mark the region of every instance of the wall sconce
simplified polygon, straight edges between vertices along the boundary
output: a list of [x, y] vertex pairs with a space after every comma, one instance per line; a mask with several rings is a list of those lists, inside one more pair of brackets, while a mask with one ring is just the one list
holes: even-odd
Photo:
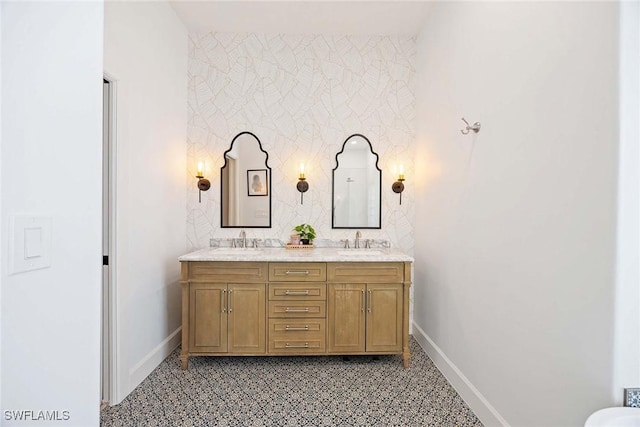
[[205, 178], [204, 177], [204, 163], [199, 161], [197, 171], [196, 178], [198, 178], [197, 186], [199, 190], [199, 203], [201, 203], [201, 192], [209, 190], [210, 186], [211, 185], [209, 180]]
[[400, 206], [402, 203], [402, 193], [404, 190], [404, 186], [403, 181], [405, 180], [404, 173], [403, 165], [400, 165], [400, 170], [399, 172], [397, 181], [393, 182], [392, 189], [395, 193], [399, 193], [400, 201]]
[[306, 180], [304, 170], [304, 165], [302, 162], [300, 165], [300, 169], [299, 180], [297, 184], [297, 189], [301, 194], [301, 204], [303, 204], [303, 196], [305, 192], [309, 190], [309, 185], [307, 181]]

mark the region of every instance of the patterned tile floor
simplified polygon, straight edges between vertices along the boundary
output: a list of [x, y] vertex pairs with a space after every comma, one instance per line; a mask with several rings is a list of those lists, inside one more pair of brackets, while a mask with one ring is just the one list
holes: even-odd
[[119, 405], [104, 409], [101, 414], [102, 427], [128, 426], [386, 426], [456, 426], [460, 427], [483, 426], [412, 337], [411, 342], [412, 359], [410, 368], [403, 369], [400, 356], [353, 356], [345, 360], [341, 357], [192, 357], [188, 371], [181, 371], [177, 349], [164, 361]]

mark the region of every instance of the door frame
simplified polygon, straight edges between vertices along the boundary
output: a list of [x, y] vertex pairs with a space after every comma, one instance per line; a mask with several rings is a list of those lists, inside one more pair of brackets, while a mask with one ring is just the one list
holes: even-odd
[[[117, 91], [117, 82], [109, 73], [103, 72], [103, 80], [108, 82], [108, 93], [109, 97], [107, 106], [103, 101], [103, 107], [108, 111], [108, 117], [104, 118], [106, 130], [103, 140], [103, 166], [103, 201], [107, 206], [103, 211], [103, 250], [108, 257], [108, 265], [103, 267], [103, 276], [101, 322], [101, 361], [100, 365], [101, 391], [101, 404], [113, 405], [121, 402], [118, 393], [118, 364], [117, 305], [116, 266], [116, 167], [116, 135], [117, 123], [116, 119]], [[108, 222], [105, 233], [104, 221]], [[108, 364], [106, 370], [102, 363]]]

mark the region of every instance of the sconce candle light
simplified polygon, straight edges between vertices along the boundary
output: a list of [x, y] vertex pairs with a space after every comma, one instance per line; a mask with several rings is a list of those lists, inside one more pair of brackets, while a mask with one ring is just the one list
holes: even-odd
[[197, 186], [199, 190], [199, 203], [201, 203], [201, 192], [209, 190], [210, 186], [210, 182], [208, 179], [204, 178], [204, 165], [203, 161], [198, 163], [196, 178], [198, 178]]
[[305, 192], [309, 190], [309, 185], [307, 181], [306, 182], [304, 165], [302, 162], [300, 165], [300, 169], [299, 180], [297, 184], [297, 189], [301, 194], [301, 204], [303, 204], [303, 196]]
[[404, 171], [403, 165], [400, 165], [399, 170], [397, 181], [393, 183], [392, 188], [392, 189], [395, 193], [399, 193], [399, 198], [400, 196], [399, 203], [401, 206], [402, 202], [402, 193], [404, 190], [404, 186], [403, 181], [405, 180]]

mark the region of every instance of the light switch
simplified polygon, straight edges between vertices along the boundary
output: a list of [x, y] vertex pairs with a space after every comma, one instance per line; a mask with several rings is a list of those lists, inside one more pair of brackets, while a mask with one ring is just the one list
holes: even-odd
[[39, 269], [46, 268], [51, 266], [52, 229], [52, 220], [50, 217], [38, 216], [14, 215], [10, 217], [10, 239], [9, 262], [9, 273], [14, 274]]
[[33, 227], [31, 228], [24, 228], [24, 239], [25, 259], [34, 258], [42, 256], [43, 252], [42, 243], [42, 227]]

